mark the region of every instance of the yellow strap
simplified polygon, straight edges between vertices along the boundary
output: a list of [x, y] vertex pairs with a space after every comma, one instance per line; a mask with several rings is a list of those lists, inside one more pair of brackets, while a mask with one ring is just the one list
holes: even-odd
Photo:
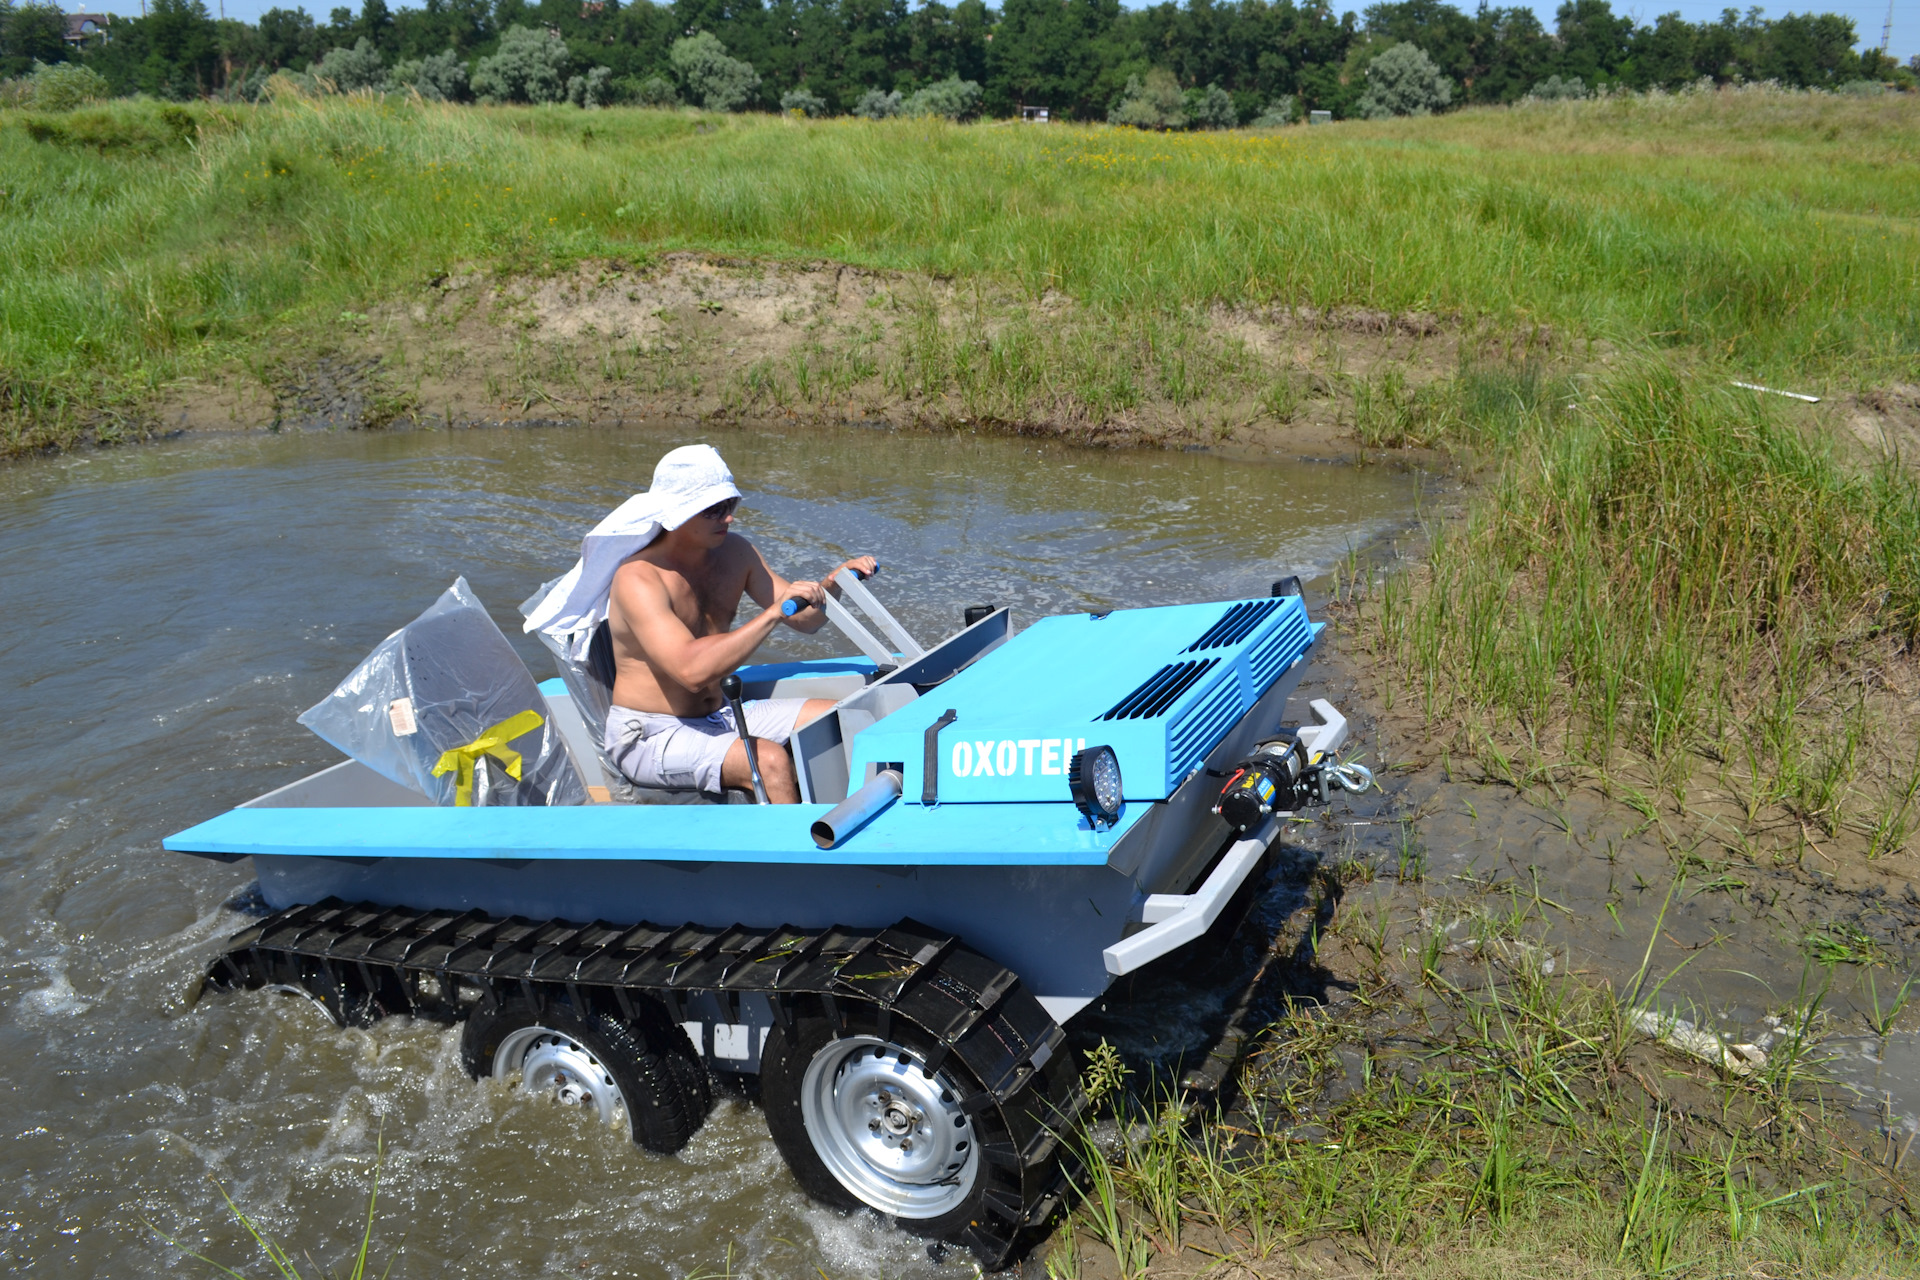
[[529, 709], [489, 728], [471, 742], [444, 752], [432, 771], [436, 777], [458, 770], [455, 806], [470, 807], [472, 803], [473, 779], [476, 764], [481, 757], [490, 755], [501, 762], [510, 776], [517, 781], [522, 778], [522, 755], [508, 748], [506, 743], [541, 726], [545, 722], [539, 712]]

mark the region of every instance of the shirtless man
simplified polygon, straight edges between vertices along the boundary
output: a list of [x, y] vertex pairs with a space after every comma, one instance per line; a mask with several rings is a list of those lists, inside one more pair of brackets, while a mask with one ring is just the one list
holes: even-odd
[[[825, 622], [824, 597], [838, 588], [815, 581], [787, 581], [774, 572], [749, 540], [729, 530], [739, 498], [733, 496], [697, 512], [622, 562], [613, 577], [608, 613], [617, 676], [604, 740], [609, 755], [626, 776], [644, 786], [751, 789], [746, 751], [719, 687], [721, 679], [744, 664], [779, 624], [811, 634]], [[771, 699], [744, 703], [749, 732], [760, 741], [784, 746], [796, 729], [832, 708], [828, 699]], [[799, 803], [795, 766], [786, 751], [761, 748], [757, 753], [764, 786], [773, 803]], [[736, 630], [731, 626], [743, 593], [763, 608]], [[838, 565], [866, 576], [876, 569], [874, 557], [862, 555]], [[791, 618], [781, 613], [787, 599], [803, 605]]]

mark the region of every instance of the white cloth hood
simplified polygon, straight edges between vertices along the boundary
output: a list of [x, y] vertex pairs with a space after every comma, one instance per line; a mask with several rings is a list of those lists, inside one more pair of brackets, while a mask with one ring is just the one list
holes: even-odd
[[567, 574], [557, 581], [526, 618], [524, 631], [545, 633], [561, 643], [574, 660], [584, 660], [594, 629], [607, 617], [610, 586], [620, 563], [652, 542], [661, 532], [674, 529], [701, 511], [740, 494], [728, 467], [712, 445], [683, 446], [667, 453], [656, 466], [651, 488], [623, 502], [584, 536], [580, 558]]

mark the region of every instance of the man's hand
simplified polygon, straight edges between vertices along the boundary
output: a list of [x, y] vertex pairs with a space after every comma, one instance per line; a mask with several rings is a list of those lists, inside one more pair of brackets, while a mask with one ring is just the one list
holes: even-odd
[[852, 570], [860, 579], [870, 578], [879, 568], [874, 556], [866, 555], [848, 559], [827, 576], [830, 582], [841, 570]]
[[781, 597], [783, 605], [786, 600], [799, 600], [802, 606], [801, 614], [808, 609], [821, 607], [826, 597], [826, 590], [821, 583], [812, 581], [795, 581], [787, 583]]

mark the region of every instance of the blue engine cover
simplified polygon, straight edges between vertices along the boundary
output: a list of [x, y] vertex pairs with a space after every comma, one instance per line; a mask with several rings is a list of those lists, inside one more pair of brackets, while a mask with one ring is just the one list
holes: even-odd
[[1167, 798], [1281, 674], [1302, 658], [1324, 624], [1311, 624], [1299, 596], [1059, 616], [1044, 618], [919, 699], [859, 733], [854, 742], [852, 776], [862, 777], [868, 764], [904, 766], [904, 800], [917, 804], [922, 796], [926, 729], [949, 708], [957, 717], [938, 737], [938, 799], [942, 804], [1065, 801], [1067, 763], [1075, 750], [1105, 744], [1118, 755], [1126, 799], [1148, 801]]

